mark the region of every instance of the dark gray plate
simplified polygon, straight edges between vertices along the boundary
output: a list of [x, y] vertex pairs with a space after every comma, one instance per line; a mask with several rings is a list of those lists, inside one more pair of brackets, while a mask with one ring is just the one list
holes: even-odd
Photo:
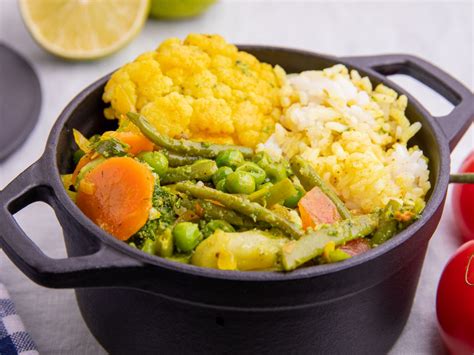
[[27, 60], [21, 55], [4, 44], [0, 42], [0, 161], [3, 160], [19, 146], [28, 136], [37, 122], [41, 106], [41, 88], [37, 75]]

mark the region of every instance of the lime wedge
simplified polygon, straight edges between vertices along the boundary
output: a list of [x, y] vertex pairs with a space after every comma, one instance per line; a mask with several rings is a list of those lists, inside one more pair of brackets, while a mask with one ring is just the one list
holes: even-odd
[[38, 44], [51, 53], [64, 58], [78, 60], [97, 59], [111, 54], [124, 46], [140, 32], [148, 16], [150, 4], [148, 0], [20, 0], [20, 8], [25, 24]]

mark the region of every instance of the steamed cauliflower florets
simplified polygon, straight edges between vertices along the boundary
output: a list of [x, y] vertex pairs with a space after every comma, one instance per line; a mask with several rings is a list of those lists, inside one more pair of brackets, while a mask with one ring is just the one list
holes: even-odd
[[103, 100], [111, 106], [104, 111], [108, 119], [120, 119], [122, 129], [133, 129], [124, 116], [129, 111], [140, 112], [152, 122], [159, 131], [173, 137], [186, 137], [191, 139], [223, 143], [243, 144], [252, 147], [266, 139], [272, 132], [281, 112], [279, 92], [284, 80], [285, 72], [280, 68], [261, 63], [249, 53], [239, 52], [235, 46], [227, 43], [222, 37], [215, 35], [190, 34], [184, 41], [174, 38], [164, 41], [155, 51], [142, 54], [135, 61], [125, 65], [112, 75], [105, 88]]

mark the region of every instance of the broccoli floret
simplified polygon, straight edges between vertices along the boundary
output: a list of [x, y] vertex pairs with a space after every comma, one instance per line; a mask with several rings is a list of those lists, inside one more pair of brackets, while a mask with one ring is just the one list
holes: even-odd
[[177, 196], [171, 192], [168, 188], [156, 185], [154, 190], [152, 202], [154, 208], [159, 212], [160, 216], [158, 219], [159, 220], [161, 229], [165, 229], [175, 221], [176, 217], [175, 207], [179, 207], [180, 202]]
[[159, 221], [157, 220], [149, 220], [136, 234], [139, 239], [143, 240], [148, 239], [155, 240], [156, 233], [159, 227]]
[[157, 184], [154, 189], [152, 200], [152, 205], [158, 212], [158, 218], [152, 220], [148, 220], [146, 224], [133, 236], [128, 241], [128, 243], [134, 243], [139, 248], [141, 248], [145, 241], [149, 239], [155, 241], [156, 237], [161, 234], [171, 225], [175, 222], [176, 216], [175, 207], [179, 206], [180, 202], [177, 196], [168, 189]]

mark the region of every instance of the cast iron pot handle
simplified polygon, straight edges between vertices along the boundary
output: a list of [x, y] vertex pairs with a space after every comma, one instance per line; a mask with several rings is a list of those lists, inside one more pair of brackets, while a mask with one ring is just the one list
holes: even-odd
[[128, 268], [143, 267], [141, 263], [105, 245], [101, 245], [100, 249], [88, 255], [59, 259], [53, 259], [44, 254], [38, 247], [25, 233], [17, 223], [13, 216], [17, 212], [34, 202], [43, 201], [52, 207], [57, 215], [60, 210], [60, 203], [41, 168], [41, 159], [21, 174], [2, 191], [0, 191], [0, 243], [4, 251], [15, 264], [30, 278], [37, 283], [44, 286], [58, 288], [105, 286], [104, 280], [118, 279], [114, 277], [104, 277], [104, 273], [113, 273]]
[[392, 55], [371, 56], [349, 57], [343, 59], [357, 66], [373, 70], [383, 75], [406, 74], [420, 81], [434, 90], [445, 98], [455, 106], [453, 110], [446, 116], [437, 117], [439, 123], [449, 141], [450, 150], [453, 150], [457, 143], [474, 119], [474, 97], [472, 92], [457, 80], [448, 74], [427, 61], [411, 55], [399, 54]]

